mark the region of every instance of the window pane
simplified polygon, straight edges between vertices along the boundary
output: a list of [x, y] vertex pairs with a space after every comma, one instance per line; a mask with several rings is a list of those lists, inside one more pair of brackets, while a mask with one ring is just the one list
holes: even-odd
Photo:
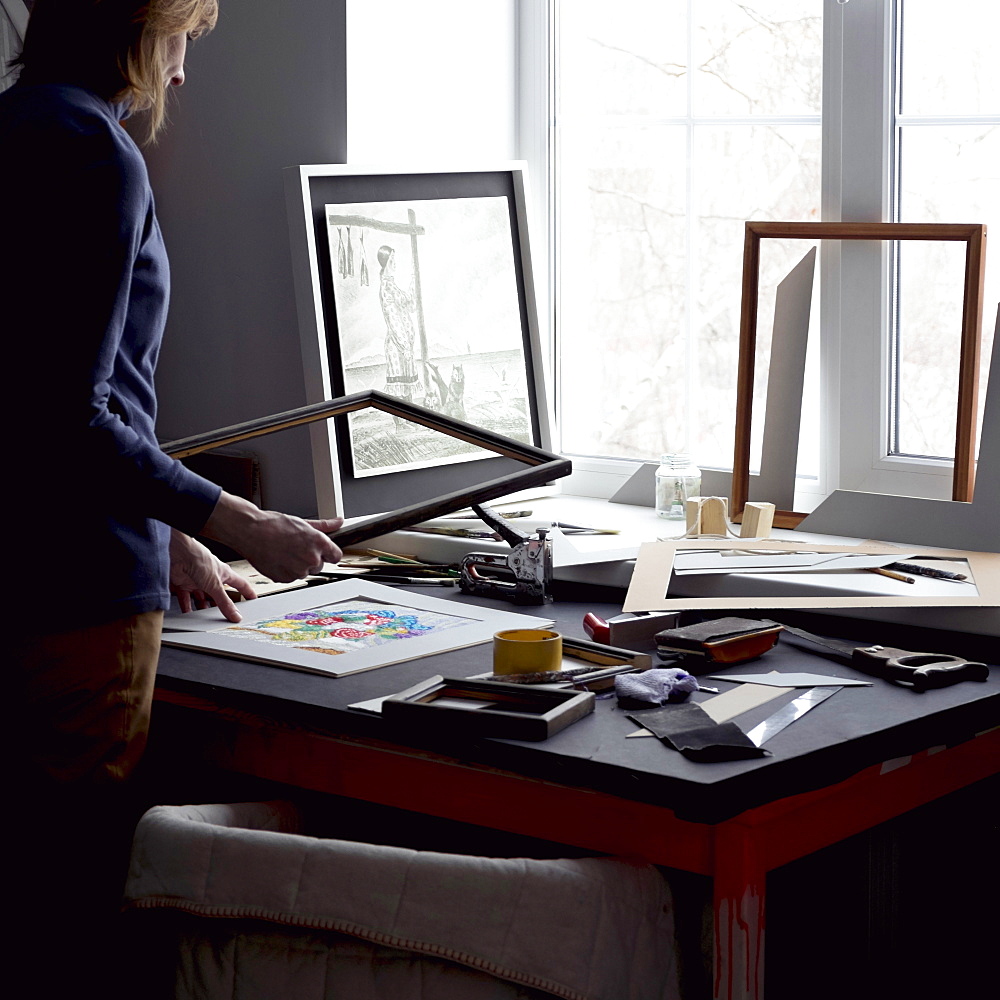
[[[562, 448], [570, 454], [655, 459], [664, 451], [687, 449], [704, 465], [728, 466], [732, 460], [744, 224], [747, 219], [816, 219], [819, 211], [819, 93], [821, 73], [820, 1], [762, 0], [740, 4], [725, 0], [700, 0], [697, 4], [621, 1], [610, 18], [606, 3], [568, 1], [558, 5], [555, 147], [556, 326], [560, 368], [558, 399]], [[698, 81], [693, 95], [685, 68], [687, 51], [694, 52]], [[767, 125], [750, 126], [747, 116], [770, 115]], [[687, 11], [696, 19], [688, 34]]]
[[[953, 458], [959, 343], [964, 265], [964, 248], [904, 243], [900, 250], [898, 356], [898, 415], [896, 450], [901, 453]], [[902, 127], [900, 143], [900, 219], [909, 222], [973, 222], [986, 224], [991, 232], [1000, 231], [1000, 125], [922, 125]], [[1000, 271], [988, 253], [983, 321], [985, 356], [988, 360], [1000, 291]], [[982, 365], [981, 398], [985, 395], [986, 364]]]
[[1000, 61], [997, 57], [996, 45], [1000, 32], [1000, 4], [993, 0], [911, 0], [897, 4], [901, 20], [902, 55], [901, 64], [901, 112], [906, 115], [971, 115], [1000, 113]]
[[685, 189], [686, 131], [682, 125], [644, 128], [564, 129], [559, 150], [561, 180], [557, 238], [560, 280], [561, 408], [564, 445], [576, 455], [656, 457], [684, 418], [686, 403], [683, 388], [687, 376], [685, 347], [686, 223]]
[[[691, 377], [696, 387], [693, 400], [697, 414], [693, 430], [697, 456], [705, 465], [727, 467], [732, 460], [741, 297], [744, 224], [746, 220], [817, 221], [820, 201], [820, 125], [787, 125], [762, 127], [705, 126], [694, 130], [693, 174], [701, 179], [695, 203], [693, 315], [696, 367]], [[768, 357], [775, 288], [810, 247], [806, 242], [768, 240], [762, 249], [759, 287], [758, 346], [761, 359]], [[759, 365], [754, 389], [762, 394], [766, 387], [766, 363]], [[762, 419], [754, 420], [754, 432], [762, 432]], [[762, 405], [753, 412], [763, 416]]]
[[6, 9], [0, 3], [0, 93], [13, 84], [17, 77], [15, 72], [8, 73], [8, 64], [19, 52], [21, 47], [19, 35]]
[[921, 243], [906, 241], [899, 247], [899, 298], [897, 376], [897, 442], [894, 453], [917, 456], [954, 456], [959, 358], [960, 353], [965, 244]]
[[777, 115], [819, 114], [821, 109], [821, 3], [816, 0], [759, 0], [753, 4], [726, 0], [701, 0], [694, 5], [697, 22], [693, 40], [693, 110], [697, 116], [714, 115], [742, 116], [754, 114]]
[[687, 4], [657, 0], [631, 0], [617, 4], [612, 14], [605, 0], [571, 0], [560, 5], [558, 63], [558, 113], [565, 116], [642, 115], [669, 117], [685, 114], [686, 103], [687, 46], [686, 42]]

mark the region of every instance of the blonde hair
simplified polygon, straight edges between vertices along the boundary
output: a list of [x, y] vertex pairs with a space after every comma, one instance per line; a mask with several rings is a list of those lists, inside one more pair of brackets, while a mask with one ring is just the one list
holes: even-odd
[[14, 62], [21, 67], [21, 81], [30, 82], [79, 84], [114, 102], [126, 104], [131, 111], [148, 111], [145, 140], [153, 141], [165, 122], [167, 58], [170, 39], [182, 33], [194, 39], [214, 28], [218, 15], [218, 0], [35, 0], [21, 53]]
[[140, 8], [134, 17], [143, 25], [136, 44], [129, 47], [124, 65], [120, 67], [127, 84], [119, 96], [129, 102], [132, 110], [148, 112], [146, 121], [145, 140], [152, 143], [165, 124], [167, 89], [165, 79], [167, 67], [168, 43], [171, 37], [185, 33], [191, 40], [203, 35], [214, 28], [218, 15], [218, 0], [151, 0], [144, 9]]

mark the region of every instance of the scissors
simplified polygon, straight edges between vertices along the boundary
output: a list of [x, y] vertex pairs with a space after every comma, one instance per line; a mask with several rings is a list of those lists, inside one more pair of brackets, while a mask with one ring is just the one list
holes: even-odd
[[858, 646], [832, 639], [821, 637], [800, 629], [785, 625], [784, 632], [817, 644], [834, 652], [841, 661], [848, 663], [862, 672], [889, 680], [918, 692], [944, 687], [966, 680], [987, 681], [990, 667], [986, 663], [972, 661], [950, 654], [916, 652], [880, 645]]

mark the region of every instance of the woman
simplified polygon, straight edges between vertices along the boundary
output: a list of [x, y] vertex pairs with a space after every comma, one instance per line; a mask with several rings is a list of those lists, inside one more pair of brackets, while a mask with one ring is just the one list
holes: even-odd
[[[380, 265], [380, 282], [379, 297], [386, 328], [385, 342], [386, 372], [385, 391], [407, 402], [414, 402], [414, 395], [419, 386], [419, 378], [415, 369], [414, 354], [415, 329], [411, 317], [417, 303], [412, 292], [404, 291], [396, 282], [396, 263], [395, 252], [391, 247], [382, 245], [376, 254]], [[396, 419], [397, 427], [407, 422]]]
[[[154, 433], [156, 402], [153, 379], [169, 294], [168, 264], [142, 156], [119, 120], [143, 112], [145, 140], [153, 141], [163, 124], [167, 89], [183, 83], [186, 42], [215, 27], [218, 0], [36, 0], [21, 55], [18, 81], [0, 96], [0, 209], [7, 260], [0, 272], [0, 320], [4, 328], [5, 372], [31, 404], [16, 411], [8, 402], [8, 551], [18, 610], [8, 680], [7, 762], [33, 832], [19, 843], [25, 876], [17, 906], [30, 915], [32, 902], [58, 900], [62, 923], [73, 916], [73, 940], [100, 927], [99, 904], [113, 904], [129, 834], [118, 786], [133, 772], [145, 742], [163, 611], [173, 590], [184, 609], [214, 601], [231, 621], [241, 617], [223, 589], [227, 585], [252, 598], [253, 589], [191, 537], [196, 532], [240, 550], [265, 576], [293, 580], [341, 556], [327, 534], [340, 526], [340, 520], [304, 521], [233, 497], [161, 453]], [[80, 945], [74, 954], [83, 963], [95, 949]]]

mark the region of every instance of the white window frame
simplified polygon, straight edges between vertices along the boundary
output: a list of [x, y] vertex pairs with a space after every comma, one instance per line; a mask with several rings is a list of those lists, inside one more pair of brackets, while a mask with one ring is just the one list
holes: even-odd
[[[811, 489], [825, 495], [835, 486], [868, 492], [901, 493], [944, 499], [950, 498], [952, 462], [888, 455], [890, 358], [889, 336], [892, 302], [889, 286], [890, 247], [828, 240], [822, 248], [821, 353], [822, 452], [825, 463]], [[894, 90], [894, 0], [824, 0], [823, 142], [822, 217], [825, 221], [893, 222]], [[552, 288], [549, 145], [552, 105], [547, 68], [553, 54], [549, 30], [552, 0], [518, 0], [518, 156], [528, 161], [533, 184], [536, 247], [543, 236], [549, 243], [547, 281], [538, 281], [538, 288]], [[565, 484], [568, 492], [609, 497], [641, 463], [574, 457], [574, 476]], [[539, 323], [552, 345], [553, 318], [551, 296]], [[549, 346], [553, 373], [557, 371], [553, 347]], [[802, 509], [813, 507], [804, 497]]]
[[16, 74], [7, 75], [8, 63], [20, 49], [26, 30], [29, 16], [27, 7], [22, 0], [0, 0], [0, 92], [10, 86], [16, 78]]
[[[829, 481], [851, 490], [950, 499], [953, 462], [889, 454], [890, 381], [893, 376], [890, 343], [892, 312], [890, 247], [858, 243], [824, 246], [822, 307], [825, 439], [823, 448]], [[895, 142], [894, 127], [894, 0], [873, 0], [844, 4], [826, 0], [824, 15], [824, 218], [851, 222], [894, 221], [893, 186]]]

